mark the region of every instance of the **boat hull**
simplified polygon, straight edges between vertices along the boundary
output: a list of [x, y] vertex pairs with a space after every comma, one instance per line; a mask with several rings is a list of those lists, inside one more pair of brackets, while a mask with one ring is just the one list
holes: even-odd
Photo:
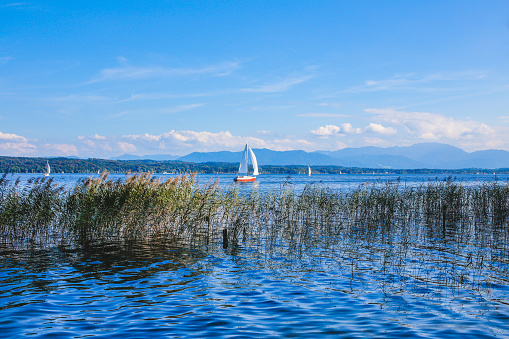
[[234, 181], [239, 182], [251, 182], [256, 180], [256, 177], [252, 176], [239, 176], [235, 178], [234, 177]]

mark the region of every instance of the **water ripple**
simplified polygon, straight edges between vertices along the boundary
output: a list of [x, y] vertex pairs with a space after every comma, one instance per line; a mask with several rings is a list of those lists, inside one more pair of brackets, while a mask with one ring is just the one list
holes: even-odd
[[[389, 263], [393, 259], [368, 246], [359, 248], [356, 255], [341, 256], [336, 252], [320, 251], [298, 258], [281, 255], [262, 260], [257, 251], [240, 248], [235, 255], [219, 249], [204, 253], [179, 249], [139, 249], [126, 251], [119, 248], [106, 255], [102, 250], [76, 251], [2, 252], [0, 259], [0, 337], [78, 338], [89, 337], [109, 338], [170, 337], [178, 338], [229, 337], [337, 337], [360, 338], [370, 337], [491, 338], [508, 336], [509, 311], [507, 278], [501, 276], [484, 289], [468, 281], [482, 278], [471, 275], [460, 283], [444, 283], [452, 278], [453, 268], [440, 266], [439, 262], [460, 262], [455, 254], [436, 247], [424, 249], [415, 247], [408, 266], [402, 267]], [[428, 257], [436, 255], [436, 261], [419, 262], [420, 251], [426, 251]], [[465, 268], [456, 264], [455, 272]]]

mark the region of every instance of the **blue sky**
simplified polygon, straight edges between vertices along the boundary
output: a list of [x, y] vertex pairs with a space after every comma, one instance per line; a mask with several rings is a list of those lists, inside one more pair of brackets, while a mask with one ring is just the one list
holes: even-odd
[[0, 155], [23, 156], [73, 156], [106, 158], [123, 154], [161, 154], [184, 155], [194, 151], [241, 150], [246, 141], [253, 147], [277, 150], [335, 150], [347, 147], [378, 146], [403, 146], [423, 142], [443, 142], [471, 151], [494, 148], [509, 150], [509, 0], [476, 1], [465, 0], [345, 1], [97, 1], [84, 1], [0, 1]]

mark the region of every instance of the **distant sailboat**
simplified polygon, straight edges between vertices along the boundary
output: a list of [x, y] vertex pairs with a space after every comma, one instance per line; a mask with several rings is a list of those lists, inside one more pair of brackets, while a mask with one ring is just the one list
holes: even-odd
[[[255, 181], [257, 175], [259, 175], [258, 167], [256, 158], [254, 153], [247, 143], [246, 144], [239, 167], [238, 174], [234, 181], [243, 182], [248, 182]], [[252, 175], [248, 175], [248, 162], [250, 156], [253, 167], [253, 171]]]
[[51, 171], [50, 166], [48, 161], [47, 160], [46, 168], [44, 174], [44, 176], [49, 176], [49, 175]]
[[308, 176], [311, 176], [311, 169], [309, 165], [308, 168]]

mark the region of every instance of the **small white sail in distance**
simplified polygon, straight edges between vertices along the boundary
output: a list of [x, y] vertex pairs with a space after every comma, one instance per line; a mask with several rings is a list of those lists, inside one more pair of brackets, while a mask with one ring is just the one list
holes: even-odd
[[47, 160], [46, 168], [44, 174], [44, 176], [49, 176], [49, 175], [51, 171], [50, 166], [48, 161]]
[[308, 168], [308, 176], [311, 176], [311, 169], [309, 165]]

